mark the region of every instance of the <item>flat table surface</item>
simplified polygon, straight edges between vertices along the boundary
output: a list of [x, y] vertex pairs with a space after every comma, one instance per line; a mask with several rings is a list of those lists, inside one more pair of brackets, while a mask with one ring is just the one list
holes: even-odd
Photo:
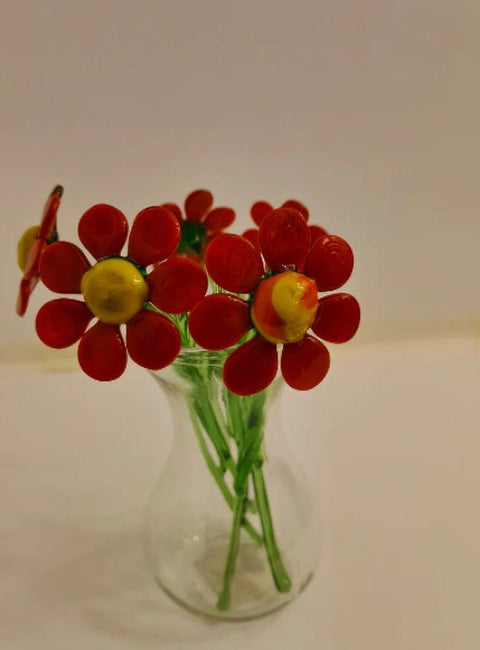
[[473, 650], [480, 647], [480, 440], [478, 418], [480, 383], [480, 346], [476, 340], [438, 340], [342, 346], [333, 350], [331, 371], [323, 385], [306, 394], [285, 390], [281, 407], [286, 434], [313, 481], [323, 524], [323, 551], [317, 574], [307, 590], [287, 608], [263, 619], [245, 623], [212, 623], [188, 613], [169, 600], [156, 586], [146, 569], [143, 548], [144, 507], [168, 453], [172, 431], [165, 400], [148, 374], [132, 364], [119, 381], [100, 385], [77, 371], [70, 359], [50, 353], [34, 362], [0, 364], [2, 433], [0, 440], [0, 648], [7, 650], [165, 650], [181, 648], [276, 650], [296, 648], [318, 650]]

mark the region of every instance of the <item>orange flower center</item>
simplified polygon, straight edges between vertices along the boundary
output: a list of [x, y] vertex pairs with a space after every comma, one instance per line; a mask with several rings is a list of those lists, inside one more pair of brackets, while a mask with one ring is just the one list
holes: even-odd
[[251, 310], [252, 320], [257, 330], [264, 338], [273, 343], [293, 343], [302, 339], [314, 321], [318, 304], [318, 291], [315, 281], [299, 273], [292, 271], [285, 271], [263, 281], [256, 290]]

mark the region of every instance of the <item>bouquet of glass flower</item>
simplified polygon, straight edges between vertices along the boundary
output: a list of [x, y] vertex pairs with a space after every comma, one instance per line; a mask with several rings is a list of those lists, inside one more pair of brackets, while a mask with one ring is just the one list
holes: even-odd
[[360, 322], [360, 308], [355, 298], [347, 293], [331, 293], [344, 285], [353, 270], [353, 253], [345, 240], [309, 223], [309, 212], [301, 202], [290, 200], [277, 209], [262, 200], [253, 205], [250, 213], [257, 227], [246, 230], [242, 236], [225, 232], [236, 218], [232, 208], [214, 207], [212, 193], [200, 189], [188, 195], [183, 212], [174, 202], [146, 208], [135, 217], [130, 230], [124, 213], [109, 204], [94, 205], [79, 218], [78, 235], [90, 258], [76, 244], [58, 239], [57, 213], [63, 191], [58, 185], [48, 198], [40, 225], [26, 230], [18, 245], [18, 262], [23, 272], [17, 306], [18, 314], [25, 314], [31, 292], [39, 280], [54, 293], [82, 296], [55, 298], [42, 306], [35, 317], [38, 337], [51, 348], [64, 348], [78, 343], [78, 361], [83, 371], [95, 380], [110, 381], [122, 376], [129, 358], [152, 373], [171, 404], [175, 437], [171, 454], [149, 505], [147, 549], [154, 576], [165, 591], [182, 605], [200, 613], [233, 618], [248, 618], [272, 611], [292, 599], [308, 583], [315, 565], [318, 543], [315, 513], [305, 479], [281, 443], [278, 408], [271, 407], [283, 382], [302, 392], [318, 385], [329, 371], [330, 355], [322, 340], [338, 344], [352, 339]]

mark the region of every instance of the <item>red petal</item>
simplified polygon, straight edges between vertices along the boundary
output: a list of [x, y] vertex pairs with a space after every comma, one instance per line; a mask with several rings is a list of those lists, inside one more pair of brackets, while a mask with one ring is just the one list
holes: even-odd
[[255, 228], [247, 229], [242, 235], [242, 236], [250, 242], [259, 253], [261, 253], [259, 234], [259, 230]]
[[209, 212], [205, 220], [204, 224], [208, 233], [216, 233], [230, 226], [235, 221], [235, 212], [233, 209], [226, 207], [218, 207]]
[[307, 207], [299, 201], [290, 199], [283, 203], [282, 207], [287, 207], [292, 208], [296, 210], [302, 214], [306, 221], [308, 221], [309, 217], [309, 211]]
[[37, 315], [36, 320], [36, 330], [39, 337], [43, 343], [53, 348], [65, 348], [75, 343], [81, 338], [93, 316], [84, 302], [70, 299], [61, 298], [46, 303], [42, 306]]
[[235, 293], [249, 293], [255, 288], [264, 271], [261, 257], [249, 241], [238, 235], [228, 234], [220, 234], [211, 241], [207, 247], [205, 257], [206, 267], [212, 279], [222, 288]]
[[56, 226], [56, 216], [63, 192], [63, 187], [58, 184], [53, 190], [48, 199], [44, 208], [42, 219], [38, 234], [38, 238], [48, 240], [51, 238]]
[[281, 360], [281, 367], [283, 376], [286, 382], [293, 388], [299, 390], [308, 390], [314, 387], [321, 382], [328, 372], [330, 364], [330, 356], [327, 348], [318, 340], [312, 336], [306, 335], [300, 342], [284, 345]]
[[276, 346], [258, 336], [242, 345], [229, 355], [224, 365], [223, 372], [224, 385], [233, 393], [244, 396], [260, 392], [269, 386], [275, 377], [278, 369], [278, 358]]
[[126, 240], [128, 232], [128, 223], [126, 218], [123, 213], [111, 205], [103, 204], [99, 204], [93, 206], [83, 214], [78, 225], [78, 233], [80, 240], [86, 248], [97, 260], [103, 257], [120, 254]]
[[185, 203], [185, 212], [187, 221], [196, 222], [202, 222], [213, 204], [213, 195], [208, 190], [196, 190], [187, 196]]
[[207, 296], [196, 305], [189, 317], [189, 330], [196, 343], [207, 350], [221, 350], [230, 347], [236, 343], [251, 329], [252, 325], [250, 320], [248, 303], [233, 295], [217, 293]]
[[171, 321], [160, 314], [145, 310], [142, 310], [127, 323], [127, 346], [130, 357], [138, 364], [148, 369], [155, 370], [161, 369], [173, 362], [178, 355], [181, 347], [181, 341], [179, 333], [175, 325]]
[[33, 243], [31, 247], [29, 252], [25, 269], [23, 274], [23, 278], [29, 281], [33, 280], [37, 276], [39, 272], [40, 259], [43, 253], [47, 247], [47, 242], [43, 239], [36, 239]]
[[342, 343], [348, 341], [354, 336], [358, 329], [360, 321], [360, 307], [358, 302], [352, 295], [345, 293], [339, 293], [324, 297], [319, 300], [318, 308], [316, 318], [312, 328], [316, 335], [325, 340], [334, 343]]
[[178, 314], [190, 311], [194, 306], [206, 293], [208, 286], [208, 278], [201, 264], [187, 257], [176, 256], [157, 266], [147, 277], [150, 288], [149, 300], [158, 308], [168, 313]]
[[49, 245], [41, 256], [40, 265], [40, 273], [41, 279], [46, 286], [52, 291], [60, 293], [81, 293], [81, 280], [86, 271], [90, 268], [90, 264], [82, 251], [75, 244], [68, 242], [61, 241]]
[[122, 375], [126, 367], [127, 359], [126, 350], [119, 326], [103, 323], [99, 321], [82, 336], [78, 349], [78, 358], [80, 365], [86, 374], [95, 379], [101, 381], [110, 381], [116, 379]]
[[263, 201], [258, 201], [251, 206], [250, 213], [252, 218], [256, 225], [260, 225], [264, 218], [268, 214], [273, 211], [273, 206], [267, 202]]
[[346, 241], [339, 237], [334, 235], [327, 235], [317, 240], [311, 249], [306, 261], [304, 273], [316, 281], [319, 291], [327, 291], [334, 290], [342, 286], [349, 278], [352, 272], [354, 262], [353, 253], [350, 247]]
[[136, 217], [133, 223], [129, 239], [128, 255], [141, 266], [145, 267], [155, 262], [159, 262], [170, 256], [176, 249], [180, 241], [181, 231], [179, 222], [171, 211], [163, 207], [156, 206], [143, 209]]
[[173, 203], [164, 203], [159, 207], [163, 207], [169, 210], [176, 217], [180, 224], [182, 223], [183, 219], [182, 213], [180, 208], [177, 204]]
[[308, 253], [310, 242], [310, 236], [307, 223], [299, 212], [291, 208], [278, 208], [265, 217], [260, 226], [260, 243], [263, 255], [270, 268], [274, 271], [282, 271], [287, 266], [301, 267]]
[[323, 228], [319, 226], [315, 225], [310, 225], [309, 228], [310, 235], [311, 241], [311, 246], [320, 238], [329, 233]]
[[30, 296], [39, 279], [37, 276], [30, 280], [23, 278], [20, 283], [16, 307], [17, 314], [20, 316], [24, 315], [27, 309], [29, 301]]

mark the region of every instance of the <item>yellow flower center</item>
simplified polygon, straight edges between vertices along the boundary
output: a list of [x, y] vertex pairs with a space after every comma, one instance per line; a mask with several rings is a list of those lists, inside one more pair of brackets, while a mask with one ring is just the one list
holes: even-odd
[[292, 271], [286, 271], [263, 281], [256, 290], [251, 310], [251, 317], [256, 328], [264, 338], [273, 343], [293, 343], [301, 340], [313, 323], [318, 305], [318, 291], [315, 281], [299, 273]]
[[148, 295], [148, 285], [138, 268], [127, 260], [120, 258], [109, 258], [99, 262], [85, 273], [82, 279], [81, 290], [87, 305], [92, 312], [100, 321], [111, 324], [119, 324], [128, 322], [133, 316], [141, 310]]
[[18, 265], [21, 271], [24, 272], [26, 267], [30, 251], [33, 244], [37, 237], [39, 230], [39, 226], [30, 226], [22, 235], [17, 245], [17, 259]]

